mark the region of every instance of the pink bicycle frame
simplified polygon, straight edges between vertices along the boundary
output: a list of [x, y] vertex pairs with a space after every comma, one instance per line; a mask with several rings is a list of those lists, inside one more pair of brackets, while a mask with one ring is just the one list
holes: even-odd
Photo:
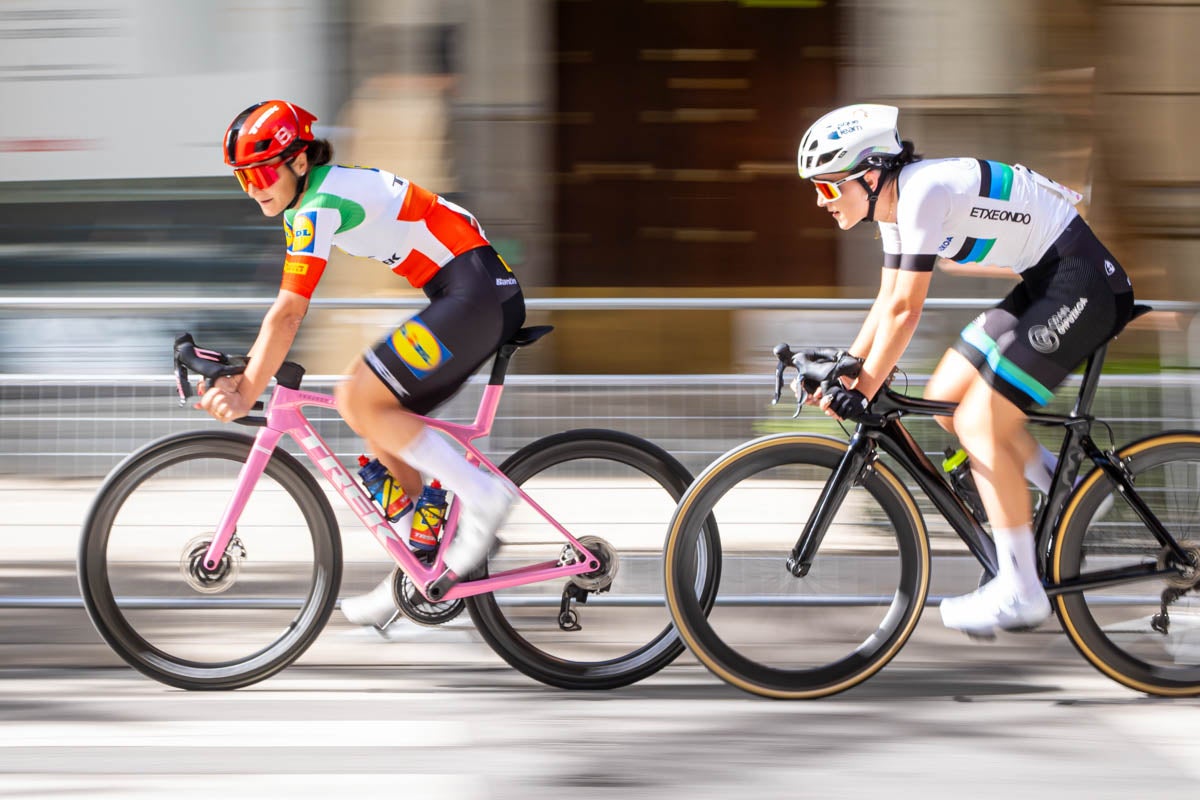
[[[426, 597], [427, 586], [445, 571], [442, 555], [454, 536], [461, 507], [457, 500], [450, 507], [435, 562], [428, 567], [408, 548], [406, 531], [397, 531], [384, 517], [373, 501], [333, 454], [300, 410], [304, 405], [335, 409], [335, 399], [328, 395], [289, 388], [277, 385], [267, 406], [266, 425], [259, 430], [249, 457], [240, 471], [234, 494], [222, 516], [213, 540], [205, 556], [205, 567], [214, 570], [235, 532], [238, 519], [282, 436], [286, 434], [292, 437], [368, 529]], [[566, 565], [553, 561], [532, 564], [474, 580], [463, 580], [451, 587], [437, 602], [593, 571], [600, 567], [597, 558], [519, 487], [515, 487], [522, 500], [555, 528], [581, 554], [582, 559]], [[423, 417], [425, 425], [449, 435], [466, 449], [468, 461], [482, 465], [502, 479], [508, 480], [471, 442], [489, 434], [503, 390], [503, 385], [487, 384], [474, 424], [464, 425]]]

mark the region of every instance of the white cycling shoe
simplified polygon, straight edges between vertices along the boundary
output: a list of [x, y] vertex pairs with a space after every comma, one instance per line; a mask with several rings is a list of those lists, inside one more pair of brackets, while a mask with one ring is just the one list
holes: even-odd
[[1051, 607], [1048, 597], [1040, 587], [1035, 594], [1023, 596], [1006, 583], [994, 579], [970, 594], [945, 599], [941, 602], [940, 609], [943, 623], [946, 627], [977, 636], [989, 637], [994, 635], [996, 630], [1033, 627], [1049, 618]]
[[444, 555], [444, 562], [447, 568], [461, 579], [484, 562], [497, 538], [497, 531], [504, 523], [516, 502], [517, 495], [506, 483], [493, 478], [494, 490], [489, 497], [477, 501], [472, 505], [464, 504], [455, 535]]
[[383, 630], [401, 614], [396, 605], [393, 592], [394, 572], [390, 572], [375, 588], [366, 594], [342, 598], [339, 607], [346, 620], [355, 625], [372, 626], [379, 630]]

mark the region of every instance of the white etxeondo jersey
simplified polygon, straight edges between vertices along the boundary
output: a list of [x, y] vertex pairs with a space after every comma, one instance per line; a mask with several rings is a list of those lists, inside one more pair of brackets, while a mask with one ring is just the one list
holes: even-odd
[[931, 270], [936, 256], [960, 263], [978, 263], [1010, 268], [1018, 274], [1036, 263], [1077, 215], [1074, 205], [1082, 196], [1023, 166], [970, 158], [951, 158], [915, 162], [903, 168], [898, 179], [897, 222], [879, 224], [885, 257], [884, 266], [921, 271]]

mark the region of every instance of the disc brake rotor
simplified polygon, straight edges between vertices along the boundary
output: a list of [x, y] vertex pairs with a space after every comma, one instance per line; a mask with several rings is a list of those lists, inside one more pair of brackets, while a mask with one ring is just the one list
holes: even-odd
[[[569, 581], [580, 588], [590, 592], [603, 592], [610, 587], [619, 570], [620, 562], [618, 551], [606, 541], [597, 536], [585, 536], [579, 538], [579, 542], [596, 557], [601, 565], [595, 570], [570, 577]], [[576, 551], [576, 556], [582, 556]], [[573, 547], [569, 548], [574, 551]]]
[[206, 554], [212, 542], [212, 534], [202, 534], [187, 542], [180, 560], [180, 571], [184, 579], [193, 590], [205, 594], [217, 594], [227, 590], [236, 583], [240, 570], [241, 563], [246, 557], [246, 550], [236, 535], [231, 539], [215, 570], [206, 570], [203, 565]]

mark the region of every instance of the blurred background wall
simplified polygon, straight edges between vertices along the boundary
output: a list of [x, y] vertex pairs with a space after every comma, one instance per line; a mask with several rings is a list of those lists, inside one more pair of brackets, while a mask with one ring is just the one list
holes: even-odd
[[[278, 221], [263, 219], [222, 166], [218, 141], [239, 109], [269, 96], [292, 98], [316, 112], [341, 161], [389, 168], [461, 203], [476, 214], [532, 296], [871, 296], [878, 284], [879, 246], [869, 225], [842, 235], [815, 206], [811, 189], [794, 177], [794, 146], [809, 123], [832, 106], [861, 100], [900, 105], [902, 131], [926, 156], [975, 155], [1028, 165], [1086, 193], [1084, 214], [1127, 267], [1142, 297], [1200, 300], [1195, 267], [1200, 203], [1189, 146], [1200, 112], [1200, 71], [1188, 49], [1200, 34], [1200, 3], [1089, 0], [828, 0], [4, 0], [0, 10], [0, 293], [271, 296], [278, 284], [282, 242]], [[812, 331], [811, 320], [792, 312], [696, 311], [692, 312], [541, 312], [530, 319], [560, 326], [532, 366], [547, 372], [721, 372], [752, 368], [749, 360], [791, 331]], [[245, 348], [261, 313], [200, 310], [165, 321], [73, 315], [0, 316], [0, 372], [52, 370], [79, 340], [106, 341], [133, 368], [162, 368], [158, 337], [187, 326], [215, 346]], [[396, 312], [314, 312], [297, 347], [314, 372], [337, 372], [359, 348], [396, 323]], [[317, 297], [418, 296], [380, 266], [339, 255]], [[934, 295], [997, 298], [1012, 284], [1003, 272], [936, 277]], [[951, 315], [927, 322], [911, 357], [935, 358], [963, 321]], [[862, 313], [822, 316], [820, 339], [837, 344], [851, 336]], [[1124, 336], [1117, 355], [1159, 359], [1153, 331]]]

